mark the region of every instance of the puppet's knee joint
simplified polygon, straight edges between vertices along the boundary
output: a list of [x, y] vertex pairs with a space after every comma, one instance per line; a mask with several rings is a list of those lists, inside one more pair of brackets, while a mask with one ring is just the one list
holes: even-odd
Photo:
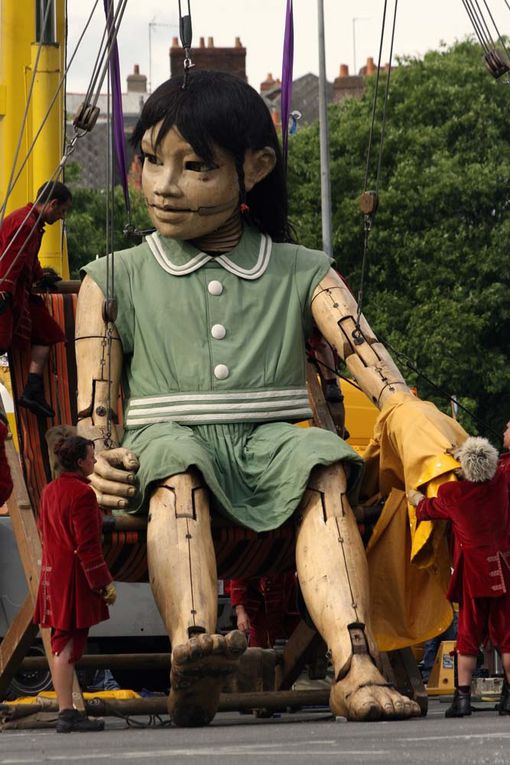
[[312, 473], [307, 487], [309, 500], [313, 498], [320, 500], [325, 523], [331, 518], [337, 518], [345, 516], [348, 506], [346, 498], [347, 481], [345, 471], [342, 465], [338, 463], [331, 466], [316, 468]]
[[206, 488], [201, 474], [197, 470], [193, 470], [186, 473], [177, 474], [166, 479], [160, 484], [160, 488], [165, 489], [173, 495], [175, 512], [176, 519], [183, 518], [197, 520], [198, 516], [203, 505], [203, 500], [206, 495]]

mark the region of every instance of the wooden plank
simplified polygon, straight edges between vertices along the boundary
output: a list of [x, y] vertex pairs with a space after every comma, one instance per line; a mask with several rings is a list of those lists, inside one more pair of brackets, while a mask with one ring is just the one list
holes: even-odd
[[34, 609], [31, 597], [29, 593], [25, 599], [15, 618], [10, 625], [0, 645], [0, 699], [4, 696], [26, 653], [33, 643], [39, 628], [33, 623], [32, 618]]
[[289, 689], [298, 678], [308, 660], [318, 648], [324, 647], [324, 651], [326, 651], [326, 647], [319, 633], [313, 628], [308, 626], [302, 619], [285, 645], [281, 666], [277, 667], [275, 689], [281, 691]]

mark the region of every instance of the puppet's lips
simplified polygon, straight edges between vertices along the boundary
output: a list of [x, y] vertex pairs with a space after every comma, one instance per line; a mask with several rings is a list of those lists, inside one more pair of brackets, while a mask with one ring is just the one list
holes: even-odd
[[159, 212], [164, 214], [173, 213], [179, 214], [192, 212], [193, 211], [189, 208], [162, 207], [154, 204], [148, 205]]

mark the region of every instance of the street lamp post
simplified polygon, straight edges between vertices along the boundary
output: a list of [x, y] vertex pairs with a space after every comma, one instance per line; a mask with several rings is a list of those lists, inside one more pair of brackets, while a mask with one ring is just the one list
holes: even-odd
[[320, 161], [322, 229], [323, 249], [331, 258], [333, 254], [332, 239], [331, 206], [330, 164], [329, 157], [329, 141], [327, 89], [325, 54], [324, 7], [323, 0], [318, 0], [319, 63], [319, 117], [320, 139]]

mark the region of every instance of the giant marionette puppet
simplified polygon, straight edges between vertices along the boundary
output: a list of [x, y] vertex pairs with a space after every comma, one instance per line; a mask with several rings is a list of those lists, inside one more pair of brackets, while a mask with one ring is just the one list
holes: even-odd
[[254, 89], [230, 75], [204, 71], [191, 74], [185, 89], [180, 77], [165, 82], [147, 99], [132, 139], [140, 144], [143, 160], [143, 190], [155, 230], [140, 246], [115, 254], [115, 297], [118, 303], [110, 362], [105, 363], [105, 297], [109, 289], [107, 258], [89, 263], [80, 292], [77, 321], [77, 353], [79, 377], [79, 432], [104, 447], [108, 408], [117, 398], [121, 374], [125, 393], [124, 434], [120, 449], [106, 449], [99, 457], [92, 483], [103, 506], [149, 513], [147, 540], [150, 584], [173, 646], [169, 711], [176, 725], [206, 725], [215, 715], [224, 674], [234, 669], [247, 644], [238, 630], [224, 637], [214, 634], [217, 615], [216, 565], [209, 512], [219, 513], [258, 532], [276, 528], [292, 515], [296, 518], [296, 562], [300, 585], [310, 615], [330, 650], [335, 673], [330, 699], [332, 711], [356, 720], [406, 718], [420, 713], [417, 705], [387, 685], [376, 667], [377, 649], [370, 632], [366, 558], [348, 499], [357, 488], [362, 467], [360, 458], [337, 435], [318, 428], [300, 429], [292, 423], [311, 417], [305, 382], [305, 340], [314, 323], [343, 358], [363, 390], [381, 407], [391, 396], [400, 396], [406, 405], [417, 406], [400, 373], [363, 318], [354, 342], [356, 304], [325, 254], [294, 244], [289, 235], [285, 181], [279, 144], [269, 112]]

